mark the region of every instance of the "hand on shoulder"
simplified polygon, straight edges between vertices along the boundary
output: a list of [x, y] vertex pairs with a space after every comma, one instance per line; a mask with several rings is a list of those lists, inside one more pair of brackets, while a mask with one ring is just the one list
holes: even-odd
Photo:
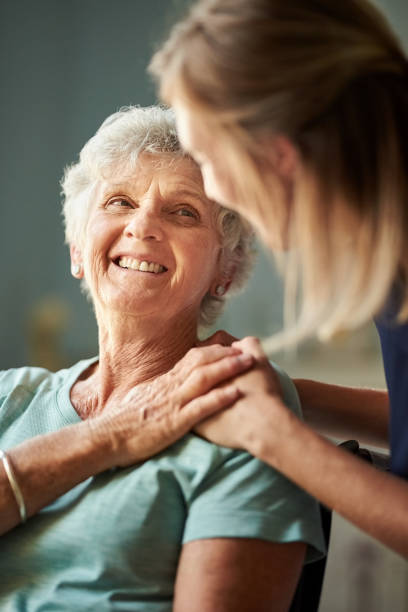
[[126, 466], [142, 461], [159, 452], [183, 436], [199, 421], [230, 405], [238, 398], [239, 392], [235, 384], [229, 384], [229, 380], [251, 367], [255, 359], [250, 355], [244, 356], [238, 348], [216, 344], [192, 348], [172, 369], [151, 381], [136, 386], [119, 401], [115, 397], [115, 407], [88, 421], [92, 439], [98, 446], [104, 445], [113, 465]]
[[252, 355], [255, 364], [247, 371], [235, 377], [232, 383], [236, 386], [239, 396], [232, 407], [226, 409], [198, 424], [194, 429], [196, 433], [217, 444], [251, 451], [256, 440], [261, 440], [263, 434], [269, 435], [269, 427], [277, 429], [285, 413], [289, 413], [282, 400], [282, 393], [279, 378], [263, 350], [259, 339], [252, 337], [247, 337], [241, 340], [233, 342], [232, 347], [239, 349], [242, 353]]

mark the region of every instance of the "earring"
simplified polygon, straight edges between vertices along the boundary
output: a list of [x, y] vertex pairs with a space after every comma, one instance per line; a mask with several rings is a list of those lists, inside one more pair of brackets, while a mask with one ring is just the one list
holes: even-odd
[[225, 287], [222, 285], [217, 285], [217, 286], [215, 290], [216, 295], [219, 297], [223, 296], [225, 293]]
[[82, 271], [82, 267], [81, 264], [79, 264], [75, 263], [77, 264], [72, 264], [71, 269], [71, 271], [72, 275], [76, 277], [80, 275]]

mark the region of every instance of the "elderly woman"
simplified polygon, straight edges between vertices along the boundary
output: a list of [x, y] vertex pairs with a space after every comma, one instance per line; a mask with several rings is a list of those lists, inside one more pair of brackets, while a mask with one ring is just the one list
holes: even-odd
[[[99, 355], [56, 373], [33, 367], [2, 372], [0, 379], [0, 446], [7, 451], [2, 455], [1, 488], [0, 608], [7, 609], [211, 611], [284, 610], [289, 606], [305, 554], [316, 555], [323, 549], [316, 503], [282, 475], [246, 453], [214, 445], [187, 431], [199, 420], [234, 402], [238, 393], [227, 381], [252, 366], [252, 361], [233, 348], [216, 345], [198, 347], [197, 326], [211, 323], [224, 304], [225, 294], [242, 284], [249, 270], [252, 233], [238, 216], [205, 198], [199, 168], [179, 148], [172, 112], [153, 107], [127, 109], [110, 116], [81, 152], [79, 162], [67, 169], [63, 182], [66, 235], [70, 247], [72, 271], [92, 300], [99, 329]], [[291, 381], [281, 372], [278, 376], [287, 402], [295, 410], [299, 409]]]

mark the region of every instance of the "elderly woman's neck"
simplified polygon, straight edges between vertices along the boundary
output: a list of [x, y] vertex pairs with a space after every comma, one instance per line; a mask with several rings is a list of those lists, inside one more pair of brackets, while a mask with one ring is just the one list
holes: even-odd
[[130, 391], [138, 386], [153, 380], [173, 367], [197, 341], [197, 328], [196, 317], [179, 317], [175, 320], [166, 322], [142, 320], [138, 322], [124, 319], [122, 314], [122, 321], [111, 320], [106, 325], [98, 316], [100, 354], [98, 363], [90, 367], [76, 382], [71, 389], [70, 398], [80, 417], [85, 419], [123, 403]]
[[179, 318], [165, 322], [158, 320], [129, 319], [124, 321], [122, 315], [121, 320], [115, 322], [111, 320], [109, 325], [99, 324], [99, 346], [100, 350], [99, 373], [101, 382], [106, 381], [109, 385], [109, 379], [113, 377], [115, 386], [124, 386], [130, 382], [132, 386], [152, 379], [171, 369], [197, 341], [197, 325], [195, 317]]

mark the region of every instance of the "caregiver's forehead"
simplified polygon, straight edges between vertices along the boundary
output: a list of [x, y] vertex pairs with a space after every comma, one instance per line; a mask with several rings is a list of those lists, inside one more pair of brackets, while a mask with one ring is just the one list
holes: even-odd
[[175, 111], [178, 136], [185, 150], [189, 152], [194, 152], [200, 149], [203, 143], [207, 142], [208, 138], [211, 138], [211, 134], [207, 130], [203, 129], [203, 122], [202, 118], [198, 119], [183, 102], [176, 98], [173, 102], [173, 106]]

